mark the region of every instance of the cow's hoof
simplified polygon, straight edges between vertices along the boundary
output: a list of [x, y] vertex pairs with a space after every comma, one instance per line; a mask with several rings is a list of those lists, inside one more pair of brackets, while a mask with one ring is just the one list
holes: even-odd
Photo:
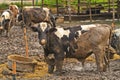
[[54, 70], [54, 65], [49, 65], [48, 68], [48, 73], [52, 74]]
[[53, 73], [57, 76], [60, 76], [64, 74], [66, 71], [64, 70], [57, 71], [57, 70]]
[[56, 71], [53, 73], [57, 76], [61, 76], [62, 74], [62, 72], [60, 71]]
[[106, 64], [105, 66], [104, 64], [103, 71], [104, 72], [106, 72], [107, 68]]

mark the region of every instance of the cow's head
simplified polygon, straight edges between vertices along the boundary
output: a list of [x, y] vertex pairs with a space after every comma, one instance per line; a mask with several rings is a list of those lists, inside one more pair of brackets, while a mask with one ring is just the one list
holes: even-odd
[[11, 13], [10, 12], [6, 10], [7, 11], [5, 11], [2, 13], [0, 19], [1, 17], [0, 24], [0, 30], [4, 29], [4, 26], [10, 21], [11, 17]]
[[11, 10], [15, 18], [16, 18], [19, 12], [19, 9], [17, 5], [9, 5], [9, 10]]
[[23, 12], [22, 14], [22, 9], [19, 9], [19, 15], [18, 13], [17, 18], [18, 22], [22, 21], [22, 16]]
[[38, 32], [39, 43], [42, 45], [45, 45], [47, 43], [48, 37], [47, 35], [50, 34], [56, 30], [55, 28], [51, 28], [51, 25], [46, 22], [41, 22], [37, 25], [32, 25], [31, 27], [34, 32]]

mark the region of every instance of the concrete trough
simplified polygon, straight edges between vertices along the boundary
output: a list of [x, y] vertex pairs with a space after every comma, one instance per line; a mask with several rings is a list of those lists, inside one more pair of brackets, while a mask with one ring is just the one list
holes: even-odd
[[7, 67], [12, 70], [12, 66], [13, 62], [16, 62], [16, 71], [23, 72], [34, 72], [35, 68], [36, 64], [37, 66], [37, 62], [34, 62], [36, 61], [32, 59], [28, 57], [28, 58], [23, 56], [17, 55], [10, 55], [9, 57], [8, 55], [8, 60]]

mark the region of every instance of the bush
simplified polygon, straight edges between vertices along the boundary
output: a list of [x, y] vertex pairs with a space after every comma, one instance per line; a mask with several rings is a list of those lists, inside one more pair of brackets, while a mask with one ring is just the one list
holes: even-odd
[[0, 8], [1, 10], [6, 9], [8, 8], [9, 4], [3, 3], [1, 5], [0, 3]]

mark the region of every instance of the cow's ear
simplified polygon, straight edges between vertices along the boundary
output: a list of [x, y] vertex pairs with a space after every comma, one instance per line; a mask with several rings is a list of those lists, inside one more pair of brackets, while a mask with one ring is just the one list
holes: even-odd
[[9, 5], [9, 9], [12, 10], [13, 10], [13, 6], [11, 5]]
[[51, 33], [57, 30], [56, 28], [51, 28], [45, 33]]

